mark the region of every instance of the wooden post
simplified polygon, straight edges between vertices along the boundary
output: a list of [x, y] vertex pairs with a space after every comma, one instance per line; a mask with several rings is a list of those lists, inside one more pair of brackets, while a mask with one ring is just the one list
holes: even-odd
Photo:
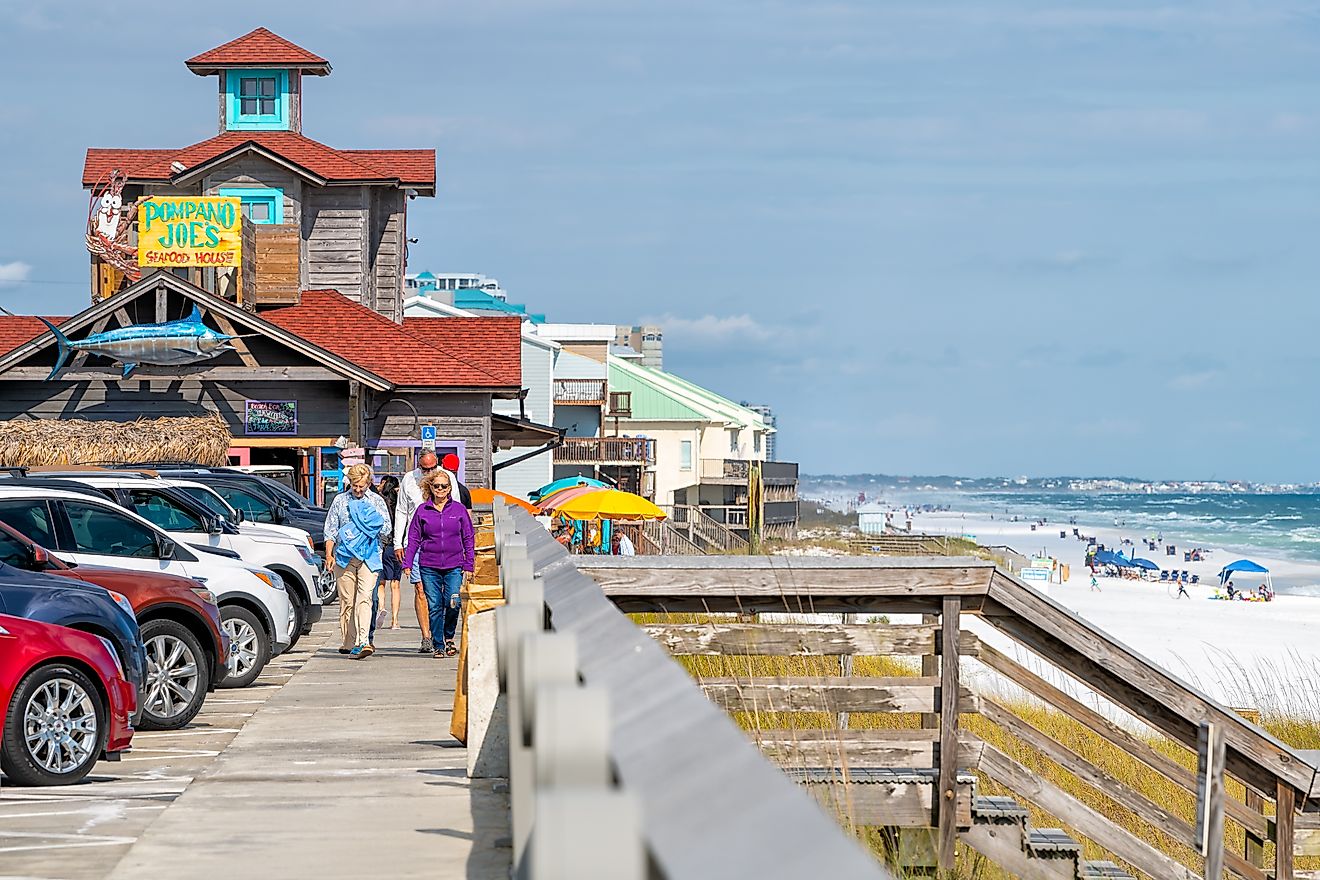
[[1223, 729], [1217, 724], [1204, 725], [1208, 740], [1204, 757], [1206, 764], [1202, 769], [1205, 777], [1202, 783], [1204, 790], [1203, 823], [1205, 865], [1204, 880], [1223, 880], [1224, 862], [1224, 769], [1225, 743]]
[[943, 871], [953, 871], [957, 837], [956, 814], [959, 707], [959, 637], [961, 602], [959, 597], [944, 597], [942, 607], [942, 615], [940, 663], [940, 745], [938, 786], [934, 800], [937, 804], [938, 866]]
[[[1261, 868], [1265, 866], [1264, 840], [1248, 829], [1245, 833], [1244, 858], [1252, 865]], [[1263, 814], [1264, 800], [1258, 793], [1248, 787], [1245, 800], [1246, 807], [1254, 812]]]
[[[933, 653], [921, 656], [921, 673], [923, 677], [934, 677], [939, 675], [939, 658], [937, 653]], [[926, 729], [934, 729], [938, 728], [939, 715], [935, 713], [923, 713], [921, 719], [921, 728]], [[920, 618], [923, 624], [936, 624], [939, 620], [939, 615], [925, 614]]]
[[1276, 825], [1275, 880], [1294, 880], [1294, 841], [1295, 797], [1294, 790], [1287, 782], [1280, 780], [1277, 784], [1276, 815], [1275, 819]]
[[[840, 655], [840, 673], [843, 678], [850, 678], [853, 674], [854, 665], [852, 653]], [[848, 729], [849, 715], [848, 711], [840, 711], [838, 715], [838, 729], [843, 730]], [[857, 620], [857, 615], [852, 613], [845, 613], [841, 616], [843, 626], [855, 624]]]

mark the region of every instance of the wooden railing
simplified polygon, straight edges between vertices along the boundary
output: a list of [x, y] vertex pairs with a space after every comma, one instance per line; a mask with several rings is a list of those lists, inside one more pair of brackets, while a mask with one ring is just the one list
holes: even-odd
[[655, 440], [647, 438], [615, 437], [595, 438], [565, 438], [562, 444], [553, 451], [555, 463], [572, 464], [610, 463], [649, 466], [655, 463]]
[[[530, 517], [495, 502], [495, 540], [507, 605], [494, 611], [494, 626], [473, 626], [493, 634], [500, 688], [493, 713], [507, 716], [507, 776], [509, 783], [514, 876], [530, 878], [608, 877], [612, 880], [705, 880], [712, 877], [753, 880], [816, 877], [892, 880], [891, 876], [737, 731], [724, 713], [704, 698], [687, 674], [606, 599], [598, 587], [574, 567], [571, 556]], [[499, 741], [487, 727], [480, 742], [468, 741], [469, 753], [494, 751]]]
[[674, 505], [671, 509], [670, 521], [675, 528], [686, 531], [689, 537], [694, 543], [703, 545], [710, 550], [723, 553], [747, 552], [749, 542], [729, 529], [725, 524], [717, 521], [706, 514], [702, 508], [684, 505]]
[[645, 544], [645, 555], [704, 555], [705, 551], [668, 521], [648, 520], [643, 523], [640, 533]]
[[554, 404], [559, 405], [579, 405], [602, 406], [606, 403], [606, 379], [555, 379], [554, 384]]
[[[1195, 756], [1200, 725], [1213, 724], [1225, 743], [1225, 776], [1241, 797], [1211, 787], [1210, 814], [1220, 809], [1239, 837], [1227, 848], [1217, 839], [1226, 871], [1247, 880], [1293, 877], [1299, 808], [1308, 827], [1315, 769], [1287, 746], [994, 565], [975, 559], [720, 557], [669, 559], [582, 558], [575, 561], [623, 611], [716, 615], [762, 613], [926, 614], [921, 625], [737, 624], [734, 618], [647, 630], [674, 653], [805, 658], [921, 654], [909, 677], [870, 678], [856, 675], [718, 676], [702, 682], [710, 696], [744, 720], [782, 712], [814, 712], [825, 718], [856, 712], [921, 712], [924, 730], [855, 730], [839, 724], [823, 732], [784, 731], [780, 721], [751, 733], [823, 801], [836, 807], [857, 806], [851, 822], [890, 830], [928, 828], [939, 867], [952, 868], [954, 839], [959, 839], [1019, 877], [1130, 876], [1084, 856], [1079, 843], [1061, 830], [1032, 828], [1019, 804], [976, 794], [976, 785], [995, 784], [1049, 815], [1141, 876], [1198, 879], [1205, 865], [1188, 852], [1199, 845], [1192, 808], [1197, 798], [1197, 775], [1132, 729], [1143, 727]], [[1062, 728], [1094, 736], [1169, 783], [1170, 794], [1153, 796], [1094, 762], [1040, 724], [1022, 694], [1043, 702], [1067, 722]], [[983, 668], [975, 695], [965, 690], [962, 666]], [[889, 780], [890, 807], [876, 799], [876, 780]], [[1048, 763], [1063, 770], [1067, 786], [1039, 770]], [[1267, 872], [1265, 842], [1277, 842]]]

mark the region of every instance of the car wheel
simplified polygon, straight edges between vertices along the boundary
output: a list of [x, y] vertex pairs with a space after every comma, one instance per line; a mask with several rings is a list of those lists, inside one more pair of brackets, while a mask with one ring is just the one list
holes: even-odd
[[272, 655], [270, 637], [256, 615], [247, 609], [240, 606], [229, 605], [221, 608], [222, 626], [231, 639], [231, 647], [228, 660], [229, 673], [219, 686], [223, 688], [239, 688], [248, 686], [256, 679]]
[[142, 719], [138, 726], [147, 730], [170, 730], [182, 727], [193, 719], [203, 705], [209, 679], [209, 665], [197, 639], [183, 624], [172, 620], [158, 619], [142, 624], [141, 637], [146, 650], [147, 668], [144, 690]]
[[290, 592], [288, 596], [293, 610], [293, 618], [290, 636], [290, 644], [286, 650], [292, 650], [300, 638], [306, 621], [307, 615], [306, 605], [296, 592]]
[[0, 743], [0, 767], [12, 781], [28, 785], [72, 784], [87, 775], [98, 760], [107, 738], [108, 714], [104, 699], [89, 677], [77, 668], [58, 663], [36, 668], [21, 681], [10, 701]]

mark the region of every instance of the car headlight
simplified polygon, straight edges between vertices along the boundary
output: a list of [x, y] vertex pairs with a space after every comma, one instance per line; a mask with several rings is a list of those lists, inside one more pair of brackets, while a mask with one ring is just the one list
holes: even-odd
[[301, 556], [307, 564], [315, 566], [317, 563], [317, 559], [315, 554], [311, 548], [299, 545], [299, 551]]
[[107, 638], [100, 636], [95, 637], [104, 645], [114, 662], [118, 675], [121, 679], [126, 678], [123, 666], [118, 654], [113, 644]]
[[131, 617], [135, 617], [135, 613], [133, 608], [127, 597], [120, 593], [112, 590], [107, 590], [110, 596], [119, 607], [123, 610]]
[[276, 573], [264, 570], [260, 570], [252, 572], [258, 577], [274, 589], [280, 590], [284, 590], [285, 586], [281, 577]]

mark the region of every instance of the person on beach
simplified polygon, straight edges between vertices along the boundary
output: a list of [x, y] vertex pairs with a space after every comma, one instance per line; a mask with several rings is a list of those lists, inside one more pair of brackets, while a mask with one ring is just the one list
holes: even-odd
[[1177, 599], [1184, 597], [1191, 599], [1189, 592], [1187, 591], [1185, 583], [1180, 580], [1178, 583], [1178, 592], [1175, 597]]
[[1098, 592], [1102, 592], [1099, 586], [1097, 579], [1093, 573], [1090, 579], [1090, 591]]
[[371, 486], [371, 470], [363, 463], [348, 468], [349, 491], [336, 495], [327, 514], [324, 531], [326, 557], [333, 561], [340, 605], [341, 646], [339, 652], [360, 659], [370, 656], [374, 649], [370, 643], [371, 605], [378, 574], [382, 569], [382, 553], [390, 534], [388, 511], [381, 496], [369, 490]]
[[615, 526], [611, 543], [612, 547], [613, 555], [622, 556], [635, 556], [636, 552], [633, 544], [626, 534]]
[[[372, 601], [372, 623], [369, 641], [374, 647], [374, 636], [376, 629], [389, 620], [391, 630], [399, 630], [400, 585], [401, 565], [392, 548], [383, 555], [382, 567]], [[399, 480], [390, 474], [381, 479], [379, 486], [373, 487], [374, 491], [382, 497], [389, 513], [391, 534], [394, 528], [393, 519], [397, 505], [399, 490]], [[389, 612], [385, 609], [387, 594], [391, 599]]]
[[458, 653], [454, 639], [461, 610], [460, 589], [470, 585], [475, 561], [474, 532], [470, 516], [462, 504], [453, 498], [453, 481], [447, 472], [439, 471], [422, 480], [421, 488], [425, 499], [417, 509], [409, 526], [404, 552], [404, 559], [415, 560], [421, 569], [421, 577], [430, 611], [430, 629], [435, 646], [434, 657], [453, 656]]
[[421, 568], [414, 559], [404, 559], [404, 538], [416, 510], [424, 500], [421, 487], [422, 480], [439, 470], [439, 460], [434, 451], [426, 450], [418, 457], [418, 467], [406, 474], [401, 481], [394, 514], [394, 541], [395, 555], [403, 570], [410, 572], [410, 579], [415, 591], [414, 601], [416, 614], [422, 631], [418, 653], [431, 653], [434, 649], [426, 596], [421, 581]]

